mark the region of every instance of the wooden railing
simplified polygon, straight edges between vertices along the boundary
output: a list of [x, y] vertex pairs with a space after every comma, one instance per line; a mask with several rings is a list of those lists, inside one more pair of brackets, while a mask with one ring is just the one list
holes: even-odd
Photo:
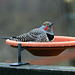
[[0, 75], [75, 75], [75, 67], [65, 66], [58, 66], [44, 65], [30, 65], [16, 66], [10, 66], [11, 63], [0, 63]]

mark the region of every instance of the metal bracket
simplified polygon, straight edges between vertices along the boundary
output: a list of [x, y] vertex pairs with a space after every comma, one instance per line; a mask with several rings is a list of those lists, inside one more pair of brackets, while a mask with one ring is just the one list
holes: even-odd
[[14, 63], [9, 66], [19, 66], [24, 65], [28, 65], [30, 63], [22, 63], [21, 60], [21, 44], [22, 43], [18, 44], [18, 63]]

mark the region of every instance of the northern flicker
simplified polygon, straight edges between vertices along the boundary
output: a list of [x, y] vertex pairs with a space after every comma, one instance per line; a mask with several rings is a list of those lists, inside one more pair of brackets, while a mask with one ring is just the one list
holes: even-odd
[[7, 38], [13, 40], [11, 39], [24, 42], [32, 42], [30, 41], [35, 42], [47, 42], [53, 40], [54, 36], [53, 29], [52, 25], [55, 24], [47, 21], [45, 22], [44, 22], [42, 26], [38, 28], [36, 28], [32, 30], [27, 33], [25, 33], [15, 37], [8, 37], [10, 38], [6, 37], [5, 36], [5, 40]]

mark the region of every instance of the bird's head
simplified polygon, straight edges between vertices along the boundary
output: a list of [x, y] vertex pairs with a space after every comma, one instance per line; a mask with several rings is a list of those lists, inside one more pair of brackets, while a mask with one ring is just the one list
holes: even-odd
[[47, 21], [42, 24], [45, 26], [44, 30], [47, 30], [48, 27], [52, 28], [53, 31], [52, 25], [55, 24], [48, 21]]
[[44, 26], [48, 26], [48, 27], [53, 25], [55, 23], [52, 23], [48, 21], [47, 21], [43, 23]]

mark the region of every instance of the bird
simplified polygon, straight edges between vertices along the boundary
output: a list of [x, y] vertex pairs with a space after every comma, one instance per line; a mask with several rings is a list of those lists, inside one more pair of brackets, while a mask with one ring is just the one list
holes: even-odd
[[53, 26], [55, 24], [48, 21], [45, 21], [42, 25], [41, 27], [33, 29], [32, 30], [28, 32], [17, 36], [11, 37], [0, 37], [2, 39], [7, 39], [19, 41], [24, 42], [48, 42], [53, 40], [54, 39]]

